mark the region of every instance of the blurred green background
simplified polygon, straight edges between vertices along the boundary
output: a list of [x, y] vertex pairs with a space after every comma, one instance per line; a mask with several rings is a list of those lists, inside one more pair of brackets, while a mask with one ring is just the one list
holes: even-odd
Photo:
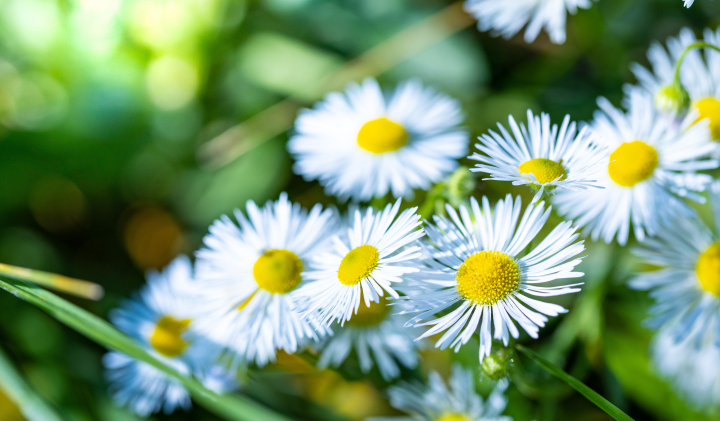
[[[328, 86], [341, 86], [344, 65], [377, 45], [387, 46], [392, 54], [378, 54], [349, 68], [351, 77], [375, 76], [388, 88], [404, 78], [416, 77], [461, 100], [474, 138], [511, 114], [524, 121], [526, 109], [548, 112], [557, 123], [568, 112], [576, 120], [590, 120], [598, 95], [620, 104], [623, 84], [634, 82], [627, 66], [634, 61], [646, 64], [645, 51], [654, 39], [663, 42], [686, 25], [698, 32], [718, 24], [720, 3], [700, 0], [688, 11], [679, 0], [601, 0], [569, 19], [567, 44], [551, 45], [544, 33], [534, 44], [525, 44], [520, 36], [506, 41], [477, 31], [457, 7], [441, 13], [451, 1], [427, 0], [0, 0], [0, 262], [55, 272], [100, 283], [108, 293], [100, 303], [69, 299], [102, 316], [143, 283], [144, 270], [162, 267], [179, 252], [193, 253], [213, 219], [251, 200], [263, 202], [285, 191], [302, 204], [332, 203], [319, 186], [292, 174], [285, 134], [297, 108], [313, 104]], [[693, 413], [654, 375], [645, 355], [650, 333], [641, 326], [649, 301], [641, 294], [629, 291], [624, 284], [635, 265], [624, 250], [590, 243], [584, 268], [587, 286], [581, 294], [568, 300], [571, 312], [551, 322], [534, 346], [638, 420], [710, 420], [712, 416]], [[133, 415], [110, 404], [99, 363], [103, 349], [29, 305], [5, 293], [0, 294], [0, 345], [41, 393], [71, 420], [134, 420]], [[350, 362], [339, 374], [316, 371], [300, 358], [283, 356], [278, 364], [252, 375], [249, 395], [298, 419], [358, 420], [371, 415], [392, 414], [382, 395], [383, 384], [374, 376], [364, 381]], [[519, 420], [605, 420], [610, 419], [585, 399], [523, 360], [518, 365], [520, 382], [511, 387], [508, 414]], [[469, 345], [459, 354], [426, 352], [422, 372], [432, 368], [448, 373], [451, 357], [477, 366], [477, 349]], [[200, 408], [154, 419], [203, 420], [216, 419]], [[475, 193], [497, 197], [507, 192], [509, 183], [479, 183]], [[0, 394], [0, 421], [22, 420], [11, 403]], [[429, 37], [392, 38], [407, 27]], [[258, 114], [252, 124], [237, 125]]]

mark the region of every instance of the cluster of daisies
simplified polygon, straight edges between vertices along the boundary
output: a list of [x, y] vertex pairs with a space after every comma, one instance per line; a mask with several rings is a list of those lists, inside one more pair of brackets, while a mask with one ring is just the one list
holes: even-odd
[[[720, 132], [720, 52], [690, 50], [679, 73], [691, 105], [671, 114], [658, 107], [658, 92], [674, 81], [672, 69], [685, 48], [696, 41], [690, 30], [649, 52], [652, 69], [633, 67], [641, 84], [627, 87], [623, 109], [601, 98], [593, 122], [579, 125], [566, 116], [558, 126], [547, 115], [528, 112], [524, 123], [514, 119], [481, 136], [470, 159], [478, 162], [473, 170], [486, 178], [526, 186], [534, 195], [527, 203], [509, 195], [493, 204], [487, 197], [467, 197], [457, 207], [448, 204], [426, 220], [402, 201], [443, 182], [458, 168], [458, 159], [468, 156], [469, 133], [461, 127], [463, 116], [459, 102], [412, 79], [384, 92], [373, 78], [352, 85], [300, 113], [287, 148], [295, 160], [294, 171], [338, 198], [339, 207], [305, 209], [284, 194], [260, 207], [254, 202], [212, 223], [193, 264], [188, 257], [179, 257], [161, 273], [149, 273], [147, 286], [111, 316], [117, 326], [143, 343], [150, 352], [219, 393], [239, 388], [239, 374], [275, 362], [279, 352], [316, 354], [319, 368], [341, 366], [347, 359], [356, 357], [363, 372], [377, 370], [388, 382], [419, 366], [419, 351], [431, 337], [435, 348], [458, 350], [472, 340], [479, 342], [479, 361], [523, 335], [536, 339], [548, 319], [568, 311], [552, 298], [580, 291], [582, 273], [574, 270], [583, 258], [583, 237], [624, 245], [634, 236], [641, 244], [636, 253], [661, 270], [639, 274], [630, 284], [637, 289], [650, 290], [657, 303], [650, 323], [660, 331], [652, 352], [660, 369], [682, 389], [719, 402], [720, 369], [708, 370], [703, 362], [720, 355], [720, 231], [705, 228], [685, 199], [703, 203], [708, 190], [720, 215], [720, 185], [702, 171], [717, 169]], [[485, 401], [474, 392], [472, 374], [458, 366], [448, 388], [435, 373], [427, 384], [400, 384], [387, 390], [392, 405], [418, 419], [437, 421], [503, 420], [505, 379]], [[115, 400], [142, 415], [189, 406], [188, 393], [178, 382], [150, 366], [115, 352], [104, 359]], [[720, 33], [706, 32], [704, 41], [720, 45]], [[547, 227], [553, 209], [566, 220]], [[361, 204], [370, 200], [391, 202], [376, 209]]]
[[[705, 178], [684, 178], [694, 186], [707, 186], [714, 223], [711, 229], [689, 208], [633, 250], [647, 264], [659, 269], [638, 274], [630, 283], [632, 288], [648, 291], [655, 303], [647, 325], [658, 331], [650, 349], [654, 363], [661, 376], [666, 377], [687, 400], [699, 407], [720, 407], [720, 370], [716, 362], [720, 355], [720, 181]], [[707, 127], [704, 135], [710, 138], [713, 144], [720, 142], [720, 53], [715, 48], [687, 49], [692, 46], [703, 45], [711, 47], [720, 45], [720, 31], [705, 30], [702, 39], [697, 39], [690, 29], [683, 29], [678, 36], [669, 39], [665, 47], [659, 44], [653, 45], [648, 52], [651, 69], [636, 65], [631, 68], [640, 82], [637, 90], [664, 100], [656, 102], [668, 111], [665, 117], [686, 133], [701, 124]], [[685, 154], [691, 148], [700, 148], [686, 142], [676, 154]], [[681, 88], [673, 95], [665, 95], [663, 91], [670, 85]], [[720, 156], [717, 150], [710, 149], [710, 158]], [[678, 60], [682, 60], [677, 71], [672, 71]], [[683, 186], [682, 190], [692, 194], [693, 189]], [[675, 103], [668, 107], [664, 102], [675, 99]], [[693, 194], [691, 198], [700, 199]]]

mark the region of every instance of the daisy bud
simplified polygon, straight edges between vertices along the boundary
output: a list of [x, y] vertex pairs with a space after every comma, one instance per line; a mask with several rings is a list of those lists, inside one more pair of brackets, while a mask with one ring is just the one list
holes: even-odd
[[689, 105], [690, 101], [688, 92], [685, 89], [680, 83], [672, 83], [659, 88], [654, 98], [656, 107], [661, 111], [673, 114], [678, 114], [683, 112]]
[[507, 348], [501, 348], [483, 359], [481, 366], [482, 372], [489, 378], [493, 380], [498, 380], [507, 376], [510, 367], [513, 361], [512, 356], [512, 351]]
[[469, 197], [476, 187], [476, 182], [474, 176], [467, 167], [461, 166], [447, 179], [447, 196], [448, 200], [453, 206], [457, 206], [465, 201]]

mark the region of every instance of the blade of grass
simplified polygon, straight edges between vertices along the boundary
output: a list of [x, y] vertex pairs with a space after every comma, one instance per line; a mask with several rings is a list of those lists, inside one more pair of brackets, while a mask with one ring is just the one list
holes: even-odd
[[49, 288], [84, 298], [95, 300], [101, 299], [104, 294], [104, 290], [100, 285], [90, 282], [76, 279], [56, 274], [20, 267], [0, 263], [0, 274], [15, 279], [27, 281]]
[[0, 387], [6, 396], [15, 403], [22, 414], [26, 418], [30, 421], [62, 421], [62, 419], [52, 407], [27, 383], [22, 375], [16, 368], [5, 353], [0, 348]]
[[566, 373], [566, 372], [523, 345], [517, 344], [516, 349], [533, 360], [548, 372], [566, 383], [584, 396], [614, 419], [620, 421], [632, 421], [634, 420], [606, 399], [580, 381]]
[[37, 286], [18, 280], [0, 277], [0, 287], [14, 295], [42, 309], [61, 322], [100, 344], [108, 348], [122, 352], [129, 356], [148, 363], [180, 381], [190, 393], [196, 402], [215, 414], [232, 421], [289, 421], [289, 419], [241, 395], [220, 395], [206, 388], [199, 382], [193, 378], [181, 375], [176, 370], [157, 359], [139, 344], [104, 320]]

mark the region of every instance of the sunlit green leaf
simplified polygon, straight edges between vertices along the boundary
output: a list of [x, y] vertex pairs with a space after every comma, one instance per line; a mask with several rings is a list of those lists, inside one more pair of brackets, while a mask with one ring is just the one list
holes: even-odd
[[229, 420], [246, 421], [287, 421], [287, 418], [267, 409], [243, 396], [235, 395], [220, 395], [207, 389], [199, 382], [191, 377], [183, 376], [174, 369], [157, 359], [146, 350], [130, 338], [102, 319], [49, 292], [31, 284], [22, 281], [5, 278], [0, 278], [0, 287], [14, 295], [44, 310], [58, 320], [107, 348], [119, 351], [139, 360], [149, 363], [158, 369], [178, 379], [187, 389], [196, 401], [207, 409]]

